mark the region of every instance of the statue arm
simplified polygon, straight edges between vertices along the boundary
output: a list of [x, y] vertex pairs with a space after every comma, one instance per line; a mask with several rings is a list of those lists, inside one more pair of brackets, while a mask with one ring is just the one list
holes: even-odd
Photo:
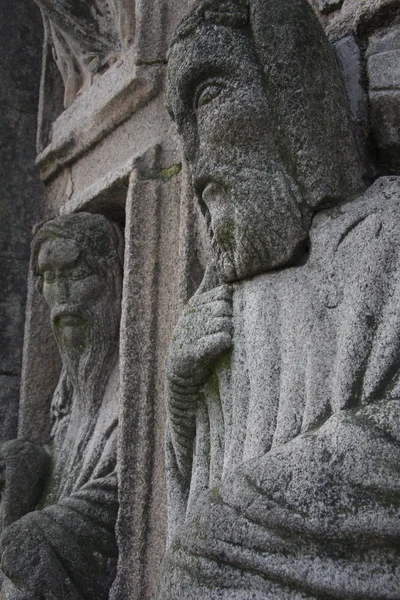
[[25, 440], [17, 439], [2, 444], [0, 455], [2, 479], [1, 519], [3, 528], [8, 526], [36, 508], [44, 489], [50, 468], [50, 457], [45, 449]]
[[107, 475], [90, 481], [75, 493], [56, 504], [39, 511], [29, 513], [11, 525], [4, 531], [1, 541], [2, 558], [1, 569], [18, 589], [44, 599], [57, 598], [68, 598], [72, 600], [95, 600], [106, 599], [111, 585], [118, 553], [114, 532], [118, 509], [118, 488], [116, 471]]
[[231, 349], [233, 329], [232, 318], [232, 291], [229, 286], [223, 285], [204, 291], [203, 284], [184, 310], [177, 325], [169, 351], [166, 368], [166, 398], [171, 440], [176, 456], [177, 466], [182, 475], [190, 480], [194, 440], [196, 432], [196, 417], [198, 406], [204, 401], [203, 388], [209, 379], [219, 358]]
[[203, 399], [203, 391], [197, 386], [184, 386], [180, 385], [176, 382], [169, 382], [167, 385], [167, 406], [169, 421], [169, 429], [171, 442], [175, 453], [177, 466], [179, 471], [185, 479], [190, 481], [191, 467], [192, 469], [193, 446], [196, 432], [196, 408]]

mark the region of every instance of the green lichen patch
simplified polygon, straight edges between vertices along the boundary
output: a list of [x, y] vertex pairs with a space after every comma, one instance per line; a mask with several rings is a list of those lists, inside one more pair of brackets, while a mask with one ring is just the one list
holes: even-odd
[[168, 180], [177, 175], [181, 172], [182, 167], [181, 163], [178, 163], [173, 165], [162, 170], [160, 174], [159, 173], [159, 178], [162, 179]]

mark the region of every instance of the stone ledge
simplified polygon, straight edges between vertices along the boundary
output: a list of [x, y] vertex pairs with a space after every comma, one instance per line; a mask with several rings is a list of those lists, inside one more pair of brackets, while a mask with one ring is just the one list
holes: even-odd
[[341, 9], [334, 13], [326, 29], [326, 33], [332, 41], [336, 41], [344, 37], [353, 33], [361, 36], [379, 27], [387, 25], [397, 16], [400, 5], [400, 0], [362, 0], [345, 0]]
[[100, 213], [104, 214], [109, 218], [124, 223], [125, 219], [125, 207], [129, 184], [129, 179], [134, 169], [138, 168], [141, 172], [150, 173], [154, 170], [154, 166], [159, 150], [158, 145], [149, 148], [149, 149], [143, 153], [132, 157], [122, 165], [114, 170], [108, 173], [78, 195], [74, 196], [63, 205], [60, 210], [61, 215], [69, 214], [82, 211]]
[[164, 63], [149, 65], [138, 66], [135, 62], [136, 57], [134, 52], [125, 56], [124, 62], [119, 61], [112, 67], [66, 110], [57, 119], [52, 125], [49, 144], [37, 157], [36, 164], [39, 168], [41, 180], [46, 181], [58, 173], [61, 169], [75, 160], [158, 94], [162, 86]]

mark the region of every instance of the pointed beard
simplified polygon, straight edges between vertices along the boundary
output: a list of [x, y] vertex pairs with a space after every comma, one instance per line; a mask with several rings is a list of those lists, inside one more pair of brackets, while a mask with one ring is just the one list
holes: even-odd
[[[63, 364], [63, 370], [73, 391], [73, 396], [85, 410], [95, 409], [103, 397], [104, 389], [111, 371], [114, 365], [118, 350], [120, 311], [120, 306], [110, 294], [105, 294], [92, 308], [84, 309], [80, 306], [65, 304], [52, 314], [52, 326]], [[72, 314], [78, 316], [82, 322], [76, 336], [66, 335], [65, 328], [59, 327], [61, 314]], [[81, 342], [77, 344], [73, 337], [78, 337]]]
[[220, 220], [218, 229], [213, 232], [211, 216], [203, 202], [200, 202], [207, 222], [212, 248], [218, 269], [223, 280], [227, 282], [239, 280], [293, 263], [304, 250], [308, 236], [307, 208], [300, 191], [294, 181], [281, 165], [270, 163], [262, 169], [243, 169], [239, 171], [224, 167], [221, 171], [226, 189], [226, 210], [222, 225]]

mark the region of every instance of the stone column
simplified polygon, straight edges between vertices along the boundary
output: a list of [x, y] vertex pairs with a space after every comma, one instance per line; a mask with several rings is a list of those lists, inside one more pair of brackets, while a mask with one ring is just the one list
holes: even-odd
[[0, 0], [0, 35], [1, 43], [0, 80], [0, 187], [1, 191], [0, 246], [1, 263], [0, 282], [0, 442], [16, 437], [26, 295], [26, 282], [28, 267], [30, 235], [33, 224], [40, 219], [43, 189], [34, 166], [36, 129], [42, 48], [42, 27], [39, 10], [28, 0]]

